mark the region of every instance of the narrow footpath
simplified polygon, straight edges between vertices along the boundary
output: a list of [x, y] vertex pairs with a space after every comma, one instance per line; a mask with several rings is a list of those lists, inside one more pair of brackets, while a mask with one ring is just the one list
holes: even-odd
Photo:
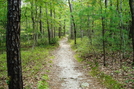
[[68, 39], [67, 38], [63, 38], [59, 43], [60, 46], [59, 47], [53, 54], [55, 57], [56, 58], [52, 59], [53, 63], [51, 69], [50, 68], [51, 73], [49, 75], [50, 79], [49, 81], [50, 89], [107, 89], [105, 88], [101, 85], [100, 84], [96, 79], [90, 76], [88, 70], [87, 72], [86, 68], [83, 68], [83, 65], [78, 62], [77, 63], [77, 59], [76, 61], [74, 57], [74, 53], [71, 49], [70, 46], [71, 45], [67, 43]]

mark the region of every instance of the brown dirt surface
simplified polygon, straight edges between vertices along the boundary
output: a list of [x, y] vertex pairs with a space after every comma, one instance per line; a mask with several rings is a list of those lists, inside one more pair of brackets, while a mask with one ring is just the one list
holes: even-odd
[[52, 72], [49, 73], [50, 80], [48, 81], [50, 86], [50, 89], [107, 89], [99, 83], [96, 79], [89, 75], [89, 70], [88, 72], [87, 68], [84, 68], [84, 64], [77, 62], [74, 57], [74, 53], [70, 46], [71, 45], [67, 43], [68, 41], [68, 39], [67, 38], [63, 38], [60, 42], [59, 40], [59, 48], [53, 52], [53, 54], [55, 57], [54, 59], [50, 59], [54, 62], [51, 65], [50, 69], [48, 69]]

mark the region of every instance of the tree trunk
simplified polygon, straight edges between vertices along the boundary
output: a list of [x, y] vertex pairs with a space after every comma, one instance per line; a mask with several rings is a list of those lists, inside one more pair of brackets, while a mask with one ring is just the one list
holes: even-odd
[[[61, 22], [60, 20], [59, 23], [59, 33], [58, 34], [60, 39], [61, 37], [61, 33], [62, 27], [61, 29], [62, 25], [61, 27]], [[59, 18], [61, 20], [61, 14]]]
[[134, 65], [134, 0], [129, 0], [130, 9], [131, 11], [131, 15], [132, 21], [130, 29], [130, 35], [132, 39], [133, 51], [133, 61], [132, 65]]
[[64, 20], [64, 37], [66, 33], [66, 20]]
[[7, 60], [8, 76], [8, 85], [9, 89], [23, 89], [22, 73], [21, 61], [20, 48], [20, 19], [21, 15], [20, 17], [21, 0], [8, 0], [8, 12], [7, 19], [8, 17], [7, 28], [6, 42], [7, 52]]
[[38, 22], [40, 21], [38, 17], [38, 8], [37, 3], [36, 5], [37, 0], [35, 0], [35, 12], [36, 10], [35, 19], [35, 31], [34, 35], [35, 33], [35, 38], [34, 43], [35, 41], [35, 47], [38, 43], [38, 26], [39, 28], [38, 24], [40, 24]]
[[61, 25], [59, 28], [59, 38], [61, 38]]
[[[53, 34], [54, 39], [55, 37], [56, 33], [55, 29], [56, 31], [55, 23], [54, 21], [54, 23]], [[54, 16], [53, 14], [55, 20], [56, 16], [55, 9], [54, 10]]]
[[34, 14], [34, 1], [32, 1], [31, 4], [31, 16], [32, 22], [33, 34], [33, 41], [34, 39], [33, 48], [34, 48], [37, 42], [36, 35], [36, 23], [34, 22], [36, 22]]
[[[40, 31], [41, 35], [45, 34], [43, 33], [42, 24], [42, 7], [40, 5]], [[43, 36], [42, 37], [43, 39]]]
[[74, 39], [74, 34], [72, 21], [70, 21], [70, 34], [71, 34], [70, 38], [73, 39]]
[[[72, 22], [74, 29], [74, 44], [76, 44], [76, 28], [74, 18], [75, 17], [71, 14], [71, 17]], [[72, 7], [70, 0], [68, 0], [69, 7], [70, 9], [70, 13], [71, 13], [73, 12]]]
[[[102, 15], [101, 20], [102, 18], [102, 42], [103, 48], [102, 46], [103, 52], [103, 65], [106, 66], [106, 62], [105, 53], [106, 55], [105, 48], [105, 19]], [[103, 9], [102, 5], [102, 1], [100, 0], [101, 13], [102, 14], [103, 14], [102, 9]], [[105, 9], [107, 7], [106, 4], [107, 3], [106, 0], [105, 1]]]
[[51, 38], [54, 38], [53, 33], [54, 32], [53, 29], [53, 19], [52, 21], [53, 16], [53, 12], [52, 7], [53, 9], [52, 4], [51, 2], [50, 5], [50, 12], [51, 22], [50, 27], [51, 35], [50, 33]]
[[46, 14], [47, 24], [48, 36], [48, 40], [49, 44], [52, 42], [50, 41], [51, 39], [50, 32], [50, 28], [48, 18], [48, 11], [46, 7]]
[[91, 17], [87, 16], [88, 21], [87, 22], [87, 28], [88, 26], [87, 31], [87, 36], [90, 40], [91, 39], [91, 35], [90, 28], [90, 18]]

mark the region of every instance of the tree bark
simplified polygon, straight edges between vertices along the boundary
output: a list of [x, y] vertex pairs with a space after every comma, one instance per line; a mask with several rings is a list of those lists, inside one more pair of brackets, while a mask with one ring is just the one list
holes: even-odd
[[131, 21], [130, 31], [130, 35], [132, 39], [133, 51], [133, 61], [132, 65], [134, 65], [134, 0], [129, 0], [130, 9], [131, 13], [132, 23]]
[[61, 37], [61, 25], [59, 28], [59, 33], [58, 34], [60, 39]]
[[51, 38], [50, 31], [50, 27], [48, 19], [48, 10], [46, 6], [46, 13], [47, 25], [48, 35], [48, 39], [49, 45], [51, 42]]
[[72, 6], [70, 0], [68, 0], [69, 8], [70, 8], [71, 18], [74, 29], [74, 44], [76, 44], [76, 28], [75, 24], [74, 17], [72, 14], [73, 10], [72, 11]]
[[[45, 33], [43, 33], [42, 22], [42, 6], [40, 6], [40, 33], [43, 34]], [[42, 38], [43, 38], [43, 37], [42, 36]]]
[[51, 20], [50, 29], [51, 35], [50, 33], [51, 38], [54, 38], [53, 33], [54, 32], [53, 29], [53, 19], [52, 21], [53, 15], [53, 9], [52, 11], [53, 6], [51, 2], [50, 4], [50, 14]]
[[7, 20], [8, 18], [7, 25], [6, 41], [7, 53], [7, 60], [8, 76], [8, 85], [9, 89], [23, 89], [22, 73], [21, 61], [20, 48], [20, 19], [21, 15], [20, 17], [21, 10], [20, 12], [21, 4], [21, 0], [8, 0], [8, 9]]
[[[58, 23], [60, 23], [59, 28], [59, 33], [58, 34], [60, 39], [61, 37], [61, 29], [62, 31], [61, 21]], [[61, 16], [58, 18], [61, 19]]]
[[[33, 38], [34, 42], [32, 46], [32, 48], [34, 48], [37, 42], [37, 38], [36, 27], [36, 16], [34, 16], [35, 12], [33, 11], [35, 10], [34, 7], [34, 0], [32, 0], [30, 4], [31, 4], [31, 16], [32, 22], [33, 34]], [[37, 10], [37, 9], [36, 8], [36, 10]]]
[[[106, 66], [106, 59], [105, 55], [106, 57], [105, 53], [106, 55], [105, 44], [105, 20], [104, 16], [101, 17], [102, 21], [102, 42], [103, 48], [102, 46], [103, 52], [103, 65]], [[102, 14], [103, 14], [102, 9], [103, 9], [102, 5], [102, 1], [100, 0], [101, 13]], [[105, 9], [107, 7], [106, 4], [107, 3], [106, 0], [105, 1]]]
[[66, 34], [66, 20], [64, 20], [64, 37]]
[[[54, 39], [56, 35], [56, 32], [55, 21], [54, 24], [53, 33]], [[54, 16], [53, 14], [55, 20], [56, 17], [56, 13], [54, 8]]]

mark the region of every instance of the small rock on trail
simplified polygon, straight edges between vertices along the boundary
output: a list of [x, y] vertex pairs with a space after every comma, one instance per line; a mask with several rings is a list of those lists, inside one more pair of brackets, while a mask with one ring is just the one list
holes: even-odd
[[77, 62], [74, 57], [74, 53], [71, 49], [70, 45], [67, 43], [68, 39], [67, 38], [63, 38], [59, 43], [60, 45], [58, 49], [53, 53], [55, 57], [55, 58], [51, 60], [53, 61], [52, 68], [50, 68], [51, 72], [49, 75], [50, 79], [49, 81], [50, 89], [105, 89], [104, 87], [100, 85], [100, 83], [96, 81], [97, 80], [91, 77], [92, 76], [87, 76], [88, 74], [88, 70], [87, 73], [84, 71], [80, 63]]

